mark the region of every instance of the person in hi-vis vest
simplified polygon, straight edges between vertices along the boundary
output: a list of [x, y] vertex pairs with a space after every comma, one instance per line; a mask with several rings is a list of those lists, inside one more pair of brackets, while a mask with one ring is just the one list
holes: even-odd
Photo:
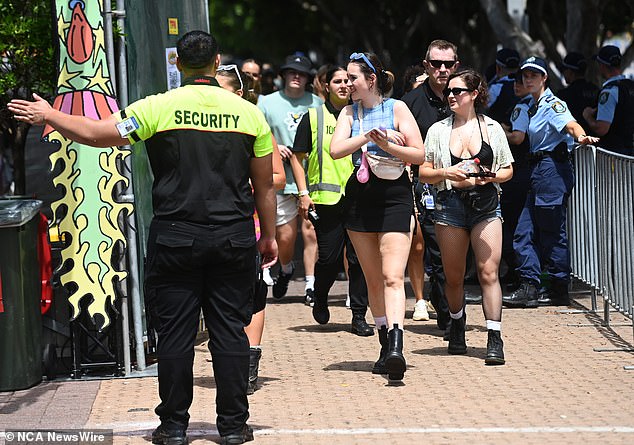
[[[348, 261], [349, 292], [353, 316], [351, 329], [352, 333], [362, 336], [372, 336], [374, 332], [365, 319], [368, 302], [367, 288], [364, 276], [352, 245], [343, 225], [342, 213], [345, 205], [345, 185], [353, 170], [351, 155], [334, 161], [330, 155], [329, 148], [339, 112], [349, 103], [349, 91], [347, 85], [347, 73], [345, 68], [334, 66], [327, 71], [325, 85], [327, 96], [326, 103], [319, 107], [309, 109], [300, 122], [294, 142], [291, 164], [299, 192], [299, 212], [302, 217], [312, 221], [316, 232], [318, 244], [318, 258], [315, 269], [315, 282], [313, 308], [313, 316], [318, 323], [323, 324], [329, 322], [329, 314], [327, 296], [341, 267], [344, 250]], [[308, 186], [306, 182], [306, 175], [301, 160], [308, 155], [307, 168]]]

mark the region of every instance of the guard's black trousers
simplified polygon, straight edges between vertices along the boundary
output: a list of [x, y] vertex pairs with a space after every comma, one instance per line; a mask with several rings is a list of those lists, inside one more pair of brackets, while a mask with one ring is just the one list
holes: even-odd
[[349, 293], [352, 314], [365, 317], [368, 304], [368, 295], [366, 282], [359, 262], [352, 244], [343, 225], [344, 197], [335, 205], [324, 205], [316, 204], [315, 208], [320, 219], [314, 224], [318, 246], [318, 259], [315, 265], [315, 300], [320, 301], [326, 301], [330, 290], [335, 281], [336, 277], [342, 266], [344, 246], [348, 263]]
[[223, 226], [208, 226], [187, 222], [154, 220], [150, 227], [145, 275], [145, 297], [152, 324], [158, 335], [158, 374], [160, 403], [155, 410], [164, 425], [174, 429], [186, 429], [189, 421], [188, 411], [193, 399], [193, 371], [194, 349], [201, 308], [209, 332], [212, 360], [217, 393], [216, 397], [217, 427], [220, 435], [240, 433], [248, 417], [247, 387], [249, 360], [249, 346], [244, 327], [250, 322], [256, 273], [256, 251], [253, 221]]

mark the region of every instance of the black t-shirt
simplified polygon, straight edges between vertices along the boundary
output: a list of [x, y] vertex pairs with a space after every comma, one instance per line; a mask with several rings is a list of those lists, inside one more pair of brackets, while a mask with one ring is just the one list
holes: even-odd
[[[423, 84], [404, 95], [401, 99], [409, 108], [416, 120], [423, 139], [425, 139], [428, 129], [435, 123], [449, 116], [451, 112], [446, 101], [438, 97], [432, 90], [429, 84], [429, 79], [426, 79]], [[412, 170], [414, 177], [418, 177], [418, 165], [412, 165]]]
[[450, 110], [446, 101], [436, 96], [429, 85], [428, 78], [423, 84], [403, 96], [401, 100], [406, 104], [414, 116], [418, 124], [423, 140], [425, 139], [428, 129], [435, 123], [449, 116]]
[[[308, 112], [303, 115], [297, 128], [297, 129], [293, 145], [290, 149], [294, 152], [309, 153], [312, 149], [312, 129], [310, 123], [309, 113]], [[327, 100], [325, 104], [328, 111], [336, 117], [338, 117], [340, 110], [338, 110]]]
[[557, 97], [565, 101], [571, 113], [578, 123], [583, 127], [587, 134], [592, 134], [589, 126], [587, 122], [583, 117], [582, 113], [585, 107], [596, 107], [599, 89], [596, 85], [584, 79], [577, 79], [568, 86], [557, 93]]

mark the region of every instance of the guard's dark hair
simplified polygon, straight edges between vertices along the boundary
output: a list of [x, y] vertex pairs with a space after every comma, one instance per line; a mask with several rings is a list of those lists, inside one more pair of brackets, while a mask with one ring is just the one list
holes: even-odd
[[477, 109], [481, 110], [485, 108], [488, 102], [488, 87], [482, 75], [473, 69], [465, 69], [460, 71], [450, 74], [447, 81], [447, 86], [453, 78], [458, 77], [462, 79], [468, 89], [477, 90], [478, 94], [474, 101], [474, 105]]
[[364, 52], [365, 55], [375, 68], [376, 72], [362, 59], [358, 59], [350, 60], [350, 63], [354, 63], [360, 66], [359, 67], [367, 80], [372, 74], [375, 74], [377, 79], [377, 88], [381, 96], [386, 96], [392, 88], [394, 83], [394, 76], [391, 72], [384, 70], [383, 65], [376, 54], [369, 52]]
[[212, 65], [218, 53], [218, 41], [210, 34], [203, 31], [191, 31], [182, 36], [177, 43], [177, 48], [178, 56], [181, 66], [191, 69], [200, 69]]

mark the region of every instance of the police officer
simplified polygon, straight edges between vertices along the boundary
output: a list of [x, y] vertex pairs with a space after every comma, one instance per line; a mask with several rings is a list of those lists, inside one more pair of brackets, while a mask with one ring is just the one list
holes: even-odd
[[519, 262], [520, 287], [509, 296], [503, 298], [503, 304], [509, 307], [537, 307], [539, 303], [538, 291], [542, 269], [549, 275], [550, 289], [543, 297], [549, 304], [569, 304], [568, 289], [570, 274], [570, 264], [566, 226], [566, 210], [567, 200], [574, 185], [574, 175], [568, 148], [574, 142], [585, 144], [596, 142], [597, 138], [587, 136], [581, 126], [574, 120], [565, 103], [555, 96], [546, 85], [548, 74], [546, 61], [537, 57], [529, 57], [520, 66], [523, 83], [532, 98], [530, 104], [528, 134], [530, 145], [530, 179], [528, 193], [514, 236], [514, 248]]
[[508, 121], [508, 113], [520, 99], [514, 93], [514, 80], [510, 75], [515, 73], [519, 66], [520, 58], [519, 54], [516, 50], [508, 48], [503, 48], [496, 52], [495, 66], [496, 74], [494, 78], [489, 84], [489, 99], [487, 105], [487, 115], [501, 123]]
[[[449, 116], [450, 111], [442, 93], [447, 83], [448, 76], [458, 69], [459, 63], [456, 44], [443, 40], [434, 40], [429, 44], [423, 63], [428, 76], [422, 84], [402, 97], [402, 101], [408, 106], [416, 120], [423, 139], [425, 139], [428, 129], [436, 122]], [[430, 299], [437, 313], [437, 322], [438, 328], [448, 330], [450, 319], [448, 305], [444, 292], [444, 277], [440, 252], [436, 238], [433, 217], [434, 204], [433, 199], [434, 191], [432, 186], [418, 182], [418, 166], [412, 165], [415, 201], [419, 211], [419, 220], [424, 239], [426, 253], [430, 270], [430, 282], [431, 286]], [[427, 201], [427, 206], [422, 204], [423, 199]]]
[[213, 76], [220, 61], [217, 40], [204, 31], [193, 31], [179, 38], [177, 66], [183, 73], [183, 86], [163, 94], [147, 97], [100, 121], [61, 113], [37, 96], [35, 102], [13, 101], [9, 107], [17, 119], [33, 124], [50, 124], [66, 137], [93, 146], [108, 147], [144, 140], [154, 176], [153, 193], [154, 216], [149, 231], [145, 282], [146, 300], [153, 327], [158, 333], [158, 374], [160, 403], [155, 410], [162, 423], [152, 434], [152, 444], [187, 444], [188, 410], [192, 402], [194, 345], [201, 307], [209, 330], [217, 394], [216, 399], [217, 425], [222, 443], [237, 444], [254, 439], [252, 430], [246, 423], [248, 416], [247, 385], [249, 361], [249, 345], [244, 330], [250, 319], [256, 272], [256, 244], [253, 218], [254, 202], [260, 217], [261, 236], [257, 244], [265, 266], [274, 262], [277, 256], [275, 237], [275, 193], [273, 188], [271, 160], [272, 146], [270, 128], [256, 106], [221, 88]]
[[[315, 321], [323, 325], [329, 321], [328, 294], [342, 265], [344, 245], [348, 262], [349, 290], [350, 302], [352, 314], [351, 332], [360, 336], [370, 336], [374, 334], [373, 328], [368, 325], [365, 319], [368, 303], [367, 285], [358, 259], [343, 224], [343, 218], [345, 206], [345, 186], [354, 168], [351, 156], [335, 160], [330, 155], [329, 147], [340, 111], [349, 103], [348, 75], [345, 68], [336, 66], [329, 68], [325, 74], [324, 90], [326, 95], [325, 104], [315, 108], [309, 108], [300, 121], [294, 141], [291, 165], [299, 191], [299, 211], [301, 216], [312, 221], [317, 236], [318, 248], [318, 257], [315, 268], [315, 289], [312, 313]], [[308, 187], [301, 161], [307, 156]]]
[[568, 86], [560, 90], [556, 95], [564, 101], [565, 101], [572, 115], [583, 128], [588, 130], [589, 134], [593, 135], [592, 131], [587, 122], [583, 117], [583, 112], [586, 107], [592, 107], [596, 104], [599, 91], [599, 88], [593, 83], [585, 79], [585, 73], [587, 66], [587, 62], [582, 54], [577, 52], [570, 52], [565, 57], [559, 67]]
[[605, 45], [594, 57], [598, 64], [601, 76], [607, 80], [602, 86], [596, 108], [584, 108], [583, 115], [589, 125], [589, 129], [600, 138], [597, 145], [608, 150], [630, 156], [634, 156], [634, 82], [623, 75], [620, 67], [622, 58], [618, 47], [611, 45]]
[[513, 238], [518, 221], [525, 202], [529, 180], [529, 168], [527, 157], [529, 150], [528, 132], [529, 120], [528, 110], [531, 97], [523, 83], [521, 73], [514, 73], [509, 76], [514, 78], [514, 93], [519, 100], [512, 110], [507, 123], [502, 123], [513, 157], [513, 175], [511, 179], [500, 184], [502, 191], [500, 198], [500, 204], [504, 223], [502, 227], [503, 234], [502, 257], [508, 268], [504, 279], [508, 291], [515, 291], [519, 286], [519, 277], [516, 270], [518, 265], [513, 244]]

